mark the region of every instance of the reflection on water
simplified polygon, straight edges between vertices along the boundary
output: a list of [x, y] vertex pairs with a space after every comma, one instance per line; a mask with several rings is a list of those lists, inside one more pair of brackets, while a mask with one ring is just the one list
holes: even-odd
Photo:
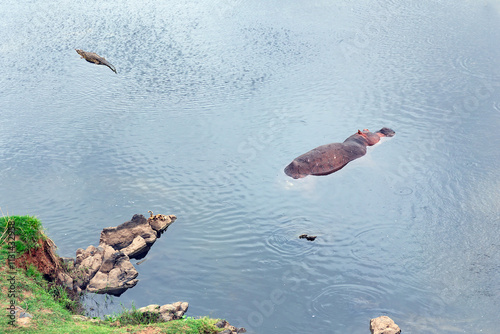
[[[497, 1], [470, 2], [318, 1], [313, 3], [278, 1], [269, 4], [222, 0], [208, 1], [123, 2], [119, 4], [11, 3], [0, 7], [3, 18], [0, 31], [0, 185], [0, 206], [4, 214], [30, 214], [40, 217], [63, 256], [72, 256], [77, 248], [97, 244], [101, 229], [128, 221], [134, 213], [176, 214], [178, 218], [138, 267], [140, 283], [107, 306], [110, 313], [124, 306], [190, 301], [189, 315], [217, 316], [257, 333], [333, 332], [366, 333], [369, 319], [386, 313], [407, 333], [496, 332], [500, 281], [498, 232], [500, 194], [498, 184], [499, 140], [500, 79], [497, 43], [500, 29]], [[368, 153], [333, 175], [292, 180], [282, 170], [295, 156], [323, 144], [342, 141], [358, 129], [393, 128], [399, 135], [368, 149]], [[116, 66], [118, 74], [80, 60], [74, 48], [97, 52]], [[303, 233], [319, 236], [313, 243], [297, 237]], [[88, 299], [89, 305], [103, 304], [102, 295]]]

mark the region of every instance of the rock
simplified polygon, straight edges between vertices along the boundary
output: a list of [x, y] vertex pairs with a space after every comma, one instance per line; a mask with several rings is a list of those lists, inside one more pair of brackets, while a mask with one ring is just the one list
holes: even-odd
[[[75, 263], [76, 260], [74, 258], [66, 257], [60, 257], [60, 259], [64, 265], [67, 270], [70, 271], [74, 269]], [[83, 252], [83, 249], [82, 250]]]
[[25, 311], [24, 309], [19, 306], [16, 306], [15, 308], [15, 312], [14, 314], [15, 318], [33, 318], [33, 316]]
[[90, 281], [95, 275], [102, 265], [104, 252], [104, 248], [101, 247], [97, 248], [91, 245], [86, 250], [78, 249], [75, 264], [76, 266], [73, 272], [73, 282], [75, 286], [83, 290], [86, 288]]
[[154, 304], [143, 307], [136, 310], [142, 313], [146, 313], [159, 314], [161, 321], [165, 322], [182, 318], [182, 317], [187, 310], [189, 305], [187, 302], [178, 302], [171, 304], [166, 304], [161, 306]]
[[159, 313], [160, 307], [161, 306], [156, 304], [153, 304], [137, 309], [137, 311], [142, 313], [146, 312], [155, 313]]
[[103, 246], [104, 252], [101, 266], [99, 269], [100, 272], [107, 274], [115, 267], [116, 263], [118, 260], [118, 258], [124, 255], [123, 253], [119, 251], [115, 251], [111, 246], [105, 245]]
[[140, 236], [136, 236], [133, 240], [131, 244], [125, 248], [121, 249], [122, 252], [131, 258], [133, 258], [138, 255], [142, 253], [146, 250], [147, 250], [148, 246], [145, 240]]
[[220, 320], [214, 325], [217, 327], [222, 329], [223, 327], [224, 329], [225, 330], [219, 333], [220, 334], [225, 333], [230, 334], [234, 334], [245, 333], [246, 331], [246, 329], [242, 327], [240, 328], [238, 328], [229, 324], [226, 320]]
[[66, 273], [62, 272], [59, 272], [58, 277], [57, 277], [61, 284], [62, 284], [67, 288], [71, 290], [73, 290], [73, 278]]
[[370, 329], [372, 334], [400, 334], [401, 332], [399, 326], [395, 324], [393, 320], [387, 316], [381, 316], [370, 320]]
[[153, 229], [158, 232], [162, 232], [177, 219], [175, 215], [170, 215], [166, 216], [166, 215], [157, 214], [148, 218], [148, 222]]
[[136, 213], [131, 220], [116, 227], [109, 227], [102, 230], [99, 244], [101, 245], [105, 244], [111, 246], [116, 250], [120, 250], [129, 246], [137, 236], [141, 236], [143, 238], [147, 245], [151, 245], [157, 240], [157, 234], [155, 230], [153, 230], [144, 216]]
[[174, 320], [182, 318], [182, 317], [187, 310], [189, 306], [190, 305], [186, 302], [175, 302], [177, 303], [170, 304], [166, 304], [160, 307], [160, 315], [163, 321], [167, 321]]
[[114, 252], [110, 246], [107, 246], [104, 257], [103, 263], [100, 269], [90, 281], [87, 287], [87, 292], [100, 293], [105, 293], [118, 296], [128, 289], [136, 285], [138, 281], [136, 278], [138, 273], [131, 263], [128, 256], [120, 252]]
[[227, 322], [225, 320], [221, 320], [219, 321], [214, 325], [219, 328], [224, 328]]
[[16, 324], [21, 327], [29, 327], [33, 316], [25, 311], [24, 309], [19, 306], [16, 306], [14, 315], [16, 319]]

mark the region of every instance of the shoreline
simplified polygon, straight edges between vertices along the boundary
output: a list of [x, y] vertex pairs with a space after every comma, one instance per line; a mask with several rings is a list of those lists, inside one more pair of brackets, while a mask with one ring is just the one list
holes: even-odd
[[[198, 317], [188, 317], [184, 315], [188, 308], [188, 302], [178, 302], [162, 305], [148, 305], [140, 308], [124, 309], [121, 313], [104, 316], [104, 320], [84, 316], [85, 310], [80, 299], [86, 292], [69, 285], [67, 277], [75, 278], [67, 267], [65, 259], [57, 255], [55, 243], [44, 233], [42, 224], [36, 217], [26, 216], [9, 216], [0, 218], [0, 307], [5, 310], [0, 319], [0, 328], [5, 329], [6, 333], [21, 331], [25, 332], [58, 333], [121, 333], [125, 332], [136, 333], [243, 333], [245, 329], [232, 326], [221, 318]], [[105, 288], [101, 293], [107, 293]]]

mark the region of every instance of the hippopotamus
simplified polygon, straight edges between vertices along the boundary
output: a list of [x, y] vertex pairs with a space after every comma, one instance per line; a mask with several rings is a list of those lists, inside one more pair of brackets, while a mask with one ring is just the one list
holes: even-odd
[[103, 57], [100, 56], [95, 53], [91, 52], [86, 52], [82, 50], [78, 49], [74, 50], [83, 58], [87, 61], [93, 63], [100, 65], [104, 65], [110, 68], [113, 72], [117, 73], [115, 67], [111, 64]]
[[346, 139], [343, 143], [333, 143], [320, 146], [294, 159], [284, 170], [285, 174], [295, 179], [303, 178], [309, 175], [327, 175], [338, 171], [351, 161], [361, 157], [367, 153], [366, 147], [371, 146], [379, 142], [381, 137], [393, 137], [396, 133], [391, 129], [385, 127], [374, 133], [370, 132], [368, 129], [360, 130]]

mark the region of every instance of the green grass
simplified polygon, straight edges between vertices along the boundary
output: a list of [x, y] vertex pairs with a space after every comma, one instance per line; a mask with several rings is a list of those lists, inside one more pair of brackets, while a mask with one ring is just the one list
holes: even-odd
[[130, 310], [123, 308], [121, 313], [105, 316], [105, 320], [109, 322], [114, 322], [118, 321], [122, 325], [132, 325], [149, 324], [158, 322], [159, 318], [160, 318], [159, 314], [154, 314], [147, 312], [143, 313], [137, 311], [135, 305], [133, 304]]
[[2, 252], [8, 251], [9, 245], [9, 231], [6, 231], [6, 226], [10, 223], [14, 228], [15, 234], [19, 236], [19, 240], [14, 241], [17, 255], [20, 255], [31, 249], [38, 247], [38, 241], [46, 238], [43, 232], [42, 224], [37, 218], [30, 216], [10, 216], [8, 217], [0, 217], [0, 231], [2, 236], [0, 239], [0, 243], [2, 243]]
[[[67, 295], [65, 290], [46, 281], [43, 276], [35, 267], [31, 266], [26, 270], [17, 268], [13, 271], [7, 264], [9, 249], [8, 233], [4, 233], [8, 222], [14, 223], [19, 240], [15, 242], [15, 247], [17, 256], [30, 249], [37, 247], [39, 239], [46, 238], [43, 232], [42, 225], [36, 218], [27, 216], [0, 217], [0, 333], [49, 333], [53, 334], [74, 333], [92, 334], [109, 333], [136, 333], [148, 329], [148, 333], [187, 334], [208, 334], [217, 333], [222, 331], [213, 325], [220, 319], [186, 317], [165, 323], [153, 323], [155, 319], [142, 315], [133, 308], [107, 317], [104, 321], [95, 322], [73, 319], [74, 312], [69, 311], [75, 308], [74, 302]], [[29, 327], [25, 328], [9, 324], [8, 312], [7, 308], [11, 299], [15, 301], [15, 305], [22, 307], [25, 311], [31, 314], [33, 318]], [[12, 282], [15, 287], [15, 297], [9, 296]]]

